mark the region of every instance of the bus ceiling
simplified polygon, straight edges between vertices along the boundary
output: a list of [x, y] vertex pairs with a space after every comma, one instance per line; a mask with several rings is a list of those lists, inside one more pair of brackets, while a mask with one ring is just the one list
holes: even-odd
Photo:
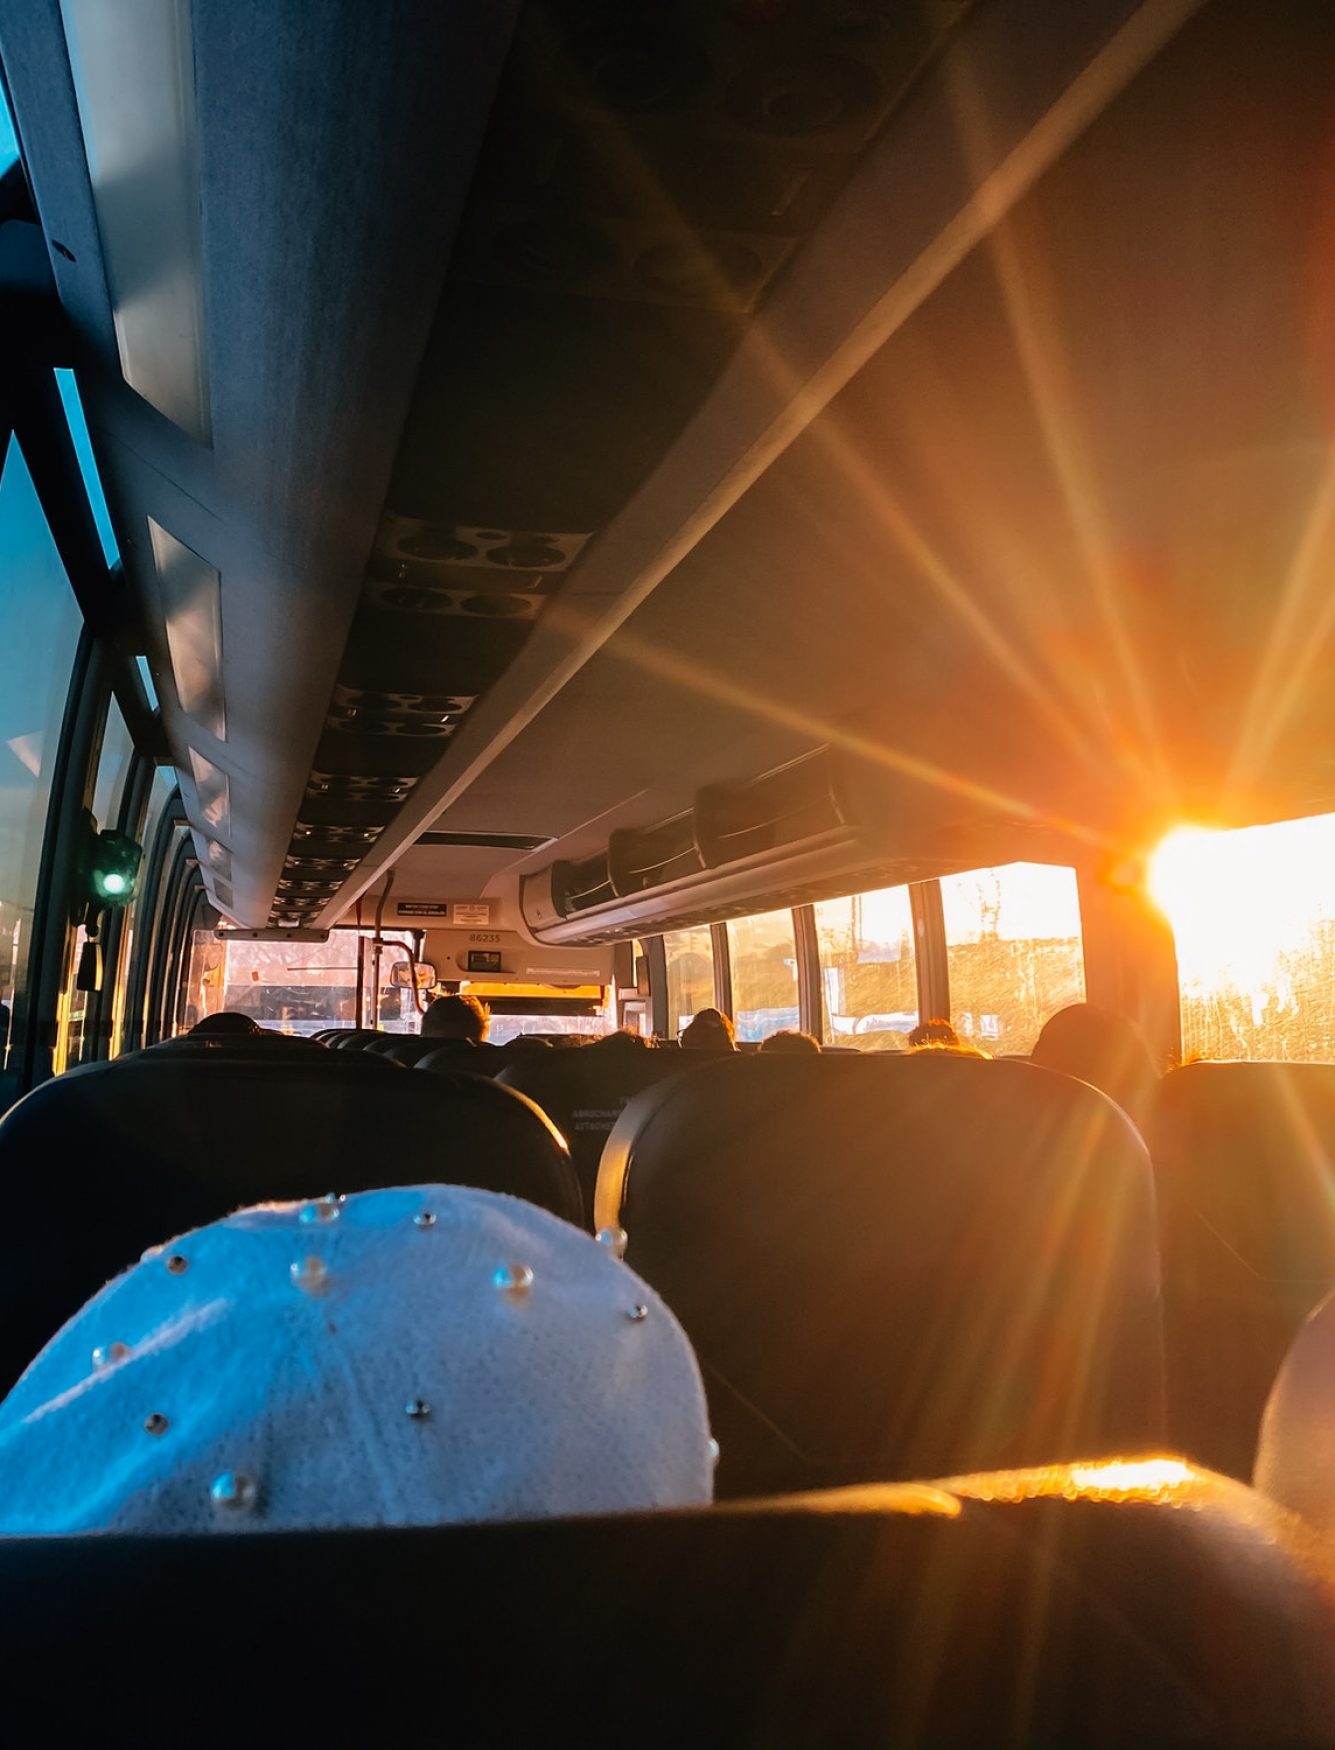
[[[1328, 357], [1309, 313], [1323, 306], [1328, 179], [1326, 83], [1335, 13], [1291, 0], [1016, 0], [861, 11], [797, 7], [699, 9], [667, 27], [609, 0], [572, 13], [559, 4], [419, 10], [414, 33], [358, 0], [269, 9], [262, 31], [237, 33], [229, 0], [156, 0], [136, 63], [119, 71], [96, 52], [96, 5], [0, 0], [0, 53], [123, 563], [209, 895], [242, 926], [324, 926], [345, 915], [431, 822], [452, 838], [424, 892], [516, 893], [520, 874], [598, 854], [616, 834], [674, 819], [707, 787], [748, 781], [823, 746], [840, 747], [882, 775], [905, 859], [925, 817], [960, 834], [1037, 821], [1076, 858], [1148, 837], [1175, 812], [1238, 820], [1317, 810], [1332, 801], [1329, 614]], [[153, 352], [171, 325], [136, 326], [126, 264], [153, 285], [170, 253], [190, 295], [193, 344], [174, 360]], [[116, 173], [137, 138], [164, 172], [128, 184]]]

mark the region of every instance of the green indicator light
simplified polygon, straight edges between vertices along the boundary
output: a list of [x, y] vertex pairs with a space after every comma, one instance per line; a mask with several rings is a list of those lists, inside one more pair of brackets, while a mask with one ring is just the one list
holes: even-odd
[[92, 897], [97, 901], [112, 906], [125, 906], [133, 898], [137, 884], [140, 858], [140, 847], [128, 836], [109, 830], [98, 835], [92, 849], [87, 878]]

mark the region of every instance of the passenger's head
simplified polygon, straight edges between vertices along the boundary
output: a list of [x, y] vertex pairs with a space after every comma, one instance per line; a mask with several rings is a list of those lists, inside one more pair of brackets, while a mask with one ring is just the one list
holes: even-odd
[[937, 1018], [921, 1021], [906, 1035], [910, 1050], [929, 1046], [959, 1046], [960, 1042], [957, 1032], [948, 1020]]
[[240, 1012], [223, 1010], [205, 1017], [188, 1030], [191, 1036], [229, 1037], [256, 1036], [264, 1031], [253, 1018]]
[[477, 1043], [485, 1041], [490, 1023], [490, 1013], [485, 1004], [469, 994], [452, 994], [434, 998], [424, 1014], [421, 1027], [421, 1036], [448, 1039], [462, 1039]]
[[735, 1029], [731, 1018], [711, 1006], [698, 1012], [679, 1036], [682, 1048], [721, 1052], [735, 1051]]
[[1110, 1096], [1138, 1121], [1143, 1115], [1150, 1095], [1159, 1078], [1143, 1038], [1133, 1024], [1121, 1015], [1083, 1002], [1057, 1011], [1045, 1024], [1031, 1054], [1033, 1063], [1085, 1080]]
[[0, 1534], [312, 1529], [445, 1523], [704, 1504], [713, 1492], [708, 1425], [699, 1371], [684, 1332], [656, 1293], [587, 1233], [517, 1198], [457, 1187], [429, 1185], [246, 1210], [159, 1247], [93, 1298], [44, 1349], [0, 1407]]
[[811, 1034], [798, 1030], [779, 1030], [761, 1042], [758, 1050], [763, 1054], [821, 1054], [821, 1045]]
[[649, 1042], [640, 1035], [628, 1029], [621, 1029], [594, 1039], [589, 1048], [615, 1052], [644, 1050], [648, 1048]]
[[945, 1042], [929, 1041], [913, 1048], [908, 1055], [927, 1057], [949, 1056], [971, 1058], [992, 1061], [991, 1054], [976, 1046], [963, 1043], [950, 1044]]

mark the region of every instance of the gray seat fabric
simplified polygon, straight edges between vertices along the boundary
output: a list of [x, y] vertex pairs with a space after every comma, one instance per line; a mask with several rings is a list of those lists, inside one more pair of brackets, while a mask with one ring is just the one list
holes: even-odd
[[1162, 1356], [1153, 1181], [1145, 1147], [1124, 1113], [1090, 1086], [1028, 1065], [923, 1053], [915, 1056], [722, 1058], [654, 1087], [630, 1102], [603, 1150], [594, 1219], [629, 1230], [628, 1262], [659, 1289], [683, 1323], [701, 1359], [722, 1452], [717, 1484], [726, 1493], [929, 1474], [1143, 1449], [1162, 1438]]

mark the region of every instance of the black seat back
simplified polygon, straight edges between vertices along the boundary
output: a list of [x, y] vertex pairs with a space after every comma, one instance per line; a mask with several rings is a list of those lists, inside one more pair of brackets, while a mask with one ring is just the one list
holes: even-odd
[[599, 1227], [621, 1223], [629, 1232], [628, 1262], [657, 1287], [685, 1325], [702, 1363], [723, 1459], [717, 1476], [721, 1493], [978, 1468], [1141, 1448], [1161, 1437], [1162, 1369], [1153, 1184], [1143, 1143], [1123, 1112], [1090, 1086], [1031, 1066], [936, 1054], [865, 1059], [786, 1056], [720, 1059], [650, 1090], [629, 1104], [605, 1147], [595, 1207]]
[[1169, 1423], [1171, 1437], [1200, 1460], [1237, 1476], [1250, 1476], [1263, 1403], [1300, 1324], [1335, 1284], [1335, 1066], [1316, 1063], [1195, 1063], [1170, 1073], [1156, 1091], [1146, 1128], [1156, 1172], [1162, 1232]]
[[587, 1223], [592, 1224], [595, 1187], [604, 1143], [629, 1099], [670, 1076], [689, 1072], [690, 1054], [662, 1053], [651, 1049], [596, 1046], [576, 1050], [526, 1051], [510, 1059], [497, 1078], [501, 1084], [527, 1094], [543, 1109], [566, 1137], [581, 1185]]
[[498, 1045], [455, 1039], [430, 1039], [424, 1042], [433, 1048], [416, 1057], [416, 1066], [431, 1072], [453, 1073], [458, 1072], [496, 1077], [509, 1065], [535, 1058], [547, 1058], [553, 1054], [548, 1042], [526, 1037]]
[[1198, 1750], [1330, 1744], [1335, 1705], [1334, 1618], [1328, 1572], [1285, 1517], [1241, 1487], [1205, 1480], [1138, 1499], [1098, 1499], [1067, 1478], [1074, 1499], [974, 1499], [993, 1479], [966, 1479], [958, 1492], [878, 1490], [711, 1511], [387, 1532], [61, 1540], [0, 1544], [0, 1666], [7, 1742], [42, 1750], [73, 1746], [428, 1746], [478, 1750], [681, 1750], [681, 1746], [814, 1750], [824, 1746], [1191, 1747]]
[[[392, 1036], [384, 1049], [384, 1055], [391, 1061], [407, 1067], [415, 1067], [427, 1054], [440, 1050], [443, 1046], [451, 1043], [438, 1038], [415, 1035]], [[460, 1051], [460, 1068], [464, 1068], [465, 1054]], [[455, 1041], [453, 1045], [468, 1045], [467, 1041]], [[469, 1050], [476, 1056], [476, 1048], [469, 1046]]]
[[110, 1278], [137, 1259], [145, 1248], [254, 1202], [425, 1181], [455, 1183], [516, 1194], [573, 1221], [582, 1218], [578, 1187], [564, 1142], [545, 1116], [521, 1095], [472, 1077], [418, 1077], [376, 1058], [357, 1069], [317, 1045], [239, 1041], [251, 1050], [200, 1051], [182, 1041], [70, 1072], [37, 1088], [0, 1120], [0, 1174], [8, 1216], [0, 1236], [0, 1391], [5, 1389], [53, 1332]]

